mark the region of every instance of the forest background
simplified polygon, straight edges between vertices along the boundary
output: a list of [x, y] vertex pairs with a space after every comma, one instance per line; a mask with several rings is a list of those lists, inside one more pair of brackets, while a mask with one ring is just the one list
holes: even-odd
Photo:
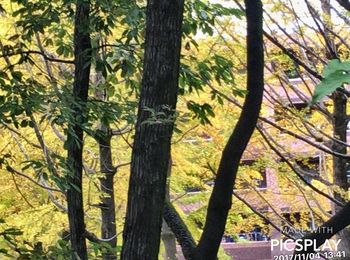
[[[239, 1], [214, 3], [200, 0], [185, 1], [183, 16], [180, 2], [170, 11], [152, 9], [157, 1], [147, 6], [145, 1], [7, 1], [0, 2], [1, 19], [0, 38], [0, 78], [1, 170], [0, 216], [1, 220], [1, 253], [8, 258], [37, 259], [66, 259], [77, 253], [80, 259], [115, 259], [121, 254], [129, 260], [127, 245], [122, 251], [123, 240], [129, 236], [124, 228], [128, 205], [132, 197], [129, 184], [136, 128], [146, 125], [150, 127], [165, 126], [171, 139], [171, 156], [162, 165], [154, 164], [168, 173], [165, 213], [172, 215], [163, 226], [161, 248], [158, 241], [146, 241], [150, 246], [139, 253], [148, 260], [159, 254], [174, 260], [176, 236], [188, 260], [192, 257], [195, 246], [207, 224], [206, 217], [208, 204], [226, 144], [241, 113], [242, 105], [249, 93], [246, 87], [248, 66], [245, 9], [261, 1], [246, 1], [245, 5]], [[225, 229], [220, 232], [238, 239], [238, 233], [248, 232], [259, 226], [268, 237], [274, 228], [283, 235], [282, 226], [308, 227], [311, 214], [313, 225], [318, 226], [335, 216], [341, 219], [339, 230], [347, 226], [348, 195], [347, 114], [348, 90], [341, 85], [349, 82], [348, 10], [347, 1], [264, 1], [264, 31], [256, 30], [264, 34], [265, 82], [264, 103], [246, 154], [253, 151], [255, 163], [239, 167], [237, 178], [231, 178], [235, 188], [232, 208], [230, 203]], [[168, 42], [154, 33], [154, 39], [172, 44], [169, 53], [181, 41], [181, 56], [172, 55], [168, 67], [179, 65], [179, 75], [171, 82], [179, 86], [176, 110], [169, 104], [163, 104], [160, 110], [150, 106], [141, 108], [146, 114], [142, 122], [137, 119], [141, 88], [145, 84], [145, 59], [147, 31], [146, 20], [150, 21], [157, 11], [165, 13], [173, 33]], [[260, 169], [273, 168], [278, 174], [279, 197], [285, 201], [295, 201], [296, 196], [303, 198], [289, 210], [301, 212], [300, 220], [288, 218], [274, 204], [276, 190], [258, 189], [263, 177]], [[148, 195], [160, 183], [145, 179], [139, 184]], [[322, 165], [316, 169], [309, 165], [310, 154], [322, 157]], [[345, 251], [349, 249], [350, 237], [346, 229], [340, 233]], [[174, 219], [181, 222], [178, 226], [186, 235], [182, 239], [174, 227]], [[306, 106], [296, 106], [291, 99], [296, 95]], [[301, 142], [306, 154], [295, 149], [294, 142]], [[256, 201], [268, 207], [269, 211], [258, 211]], [[219, 251], [219, 259], [229, 258], [223, 251]], [[148, 232], [140, 229], [140, 240]], [[155, 33], [163, 32], [161, 23]], [[316, 85], [319, 89], [312, 101]], [[87, 249], [80, 243], [88, 241]], [[164, 150], [156, 151], [167, 156]]]

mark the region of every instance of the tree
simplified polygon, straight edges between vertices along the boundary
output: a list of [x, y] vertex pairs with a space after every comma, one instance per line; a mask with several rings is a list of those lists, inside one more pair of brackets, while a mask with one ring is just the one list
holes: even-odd
[[240, 118], [223, 152], [215, 180], [215, 184], [213, 190], [209, 203], [205, 226], [195, 254], [195, 259], [215, 258], [224, 232], [228, 212], [231, 207], [232, 195], [233, 188], [240, 160], [245, 149], [254, 130], [258, 118], [263, 96], [264, 84], [264, 63], [262, 25], [262, 3], [259, 1], [252, 1], [245, 1], [246, 8], [247, 30], [247, 89], [248, 93], [245, 100]]
[[[333, 94], [331, 98], [333, 102], [333, 111], [328, 111], [325, 107], [317, 106], [324, 113], [326, 118], [331, 122], [333, 137], [329, 144], [325, 145], [331, 149], [332, 153], [334, 185], [337, 187], [334, 191], [334, 197], [336, 201], [341, 203], [334, 203], [334, 217], [336, 217], [338, 212], [342, 211], [342, 210], [345, 205], [344, 197], [341, 195], [342, 191], [346, 191], [348, 188], [348, 184], [346, 174], [347, 161], [346, 156], [346, 128], [347, 121], [346, 108], [346, 97], [342, 91], [338, 91]], [[308, 1], [305, 1], [307, 7], [313, 19], [324, 42], [325, 58], [329, 60], [339, 58], [339, 49], [335, 48], [335, 41], [338, 40], [342, 41], [340, 33], [335, 31], [332, 24], [331, 15], [331, 6], [329, 1], [321, 1], [322, 13], [322, 17], [319, 13]], [[345, 228], [343, 231], [338, 230], [341, 238], [341, 242], [342, 250], [348, 250], [349, 246], [349, 241], [348, 232]], [[310, 73], [314, 78], [323, 79], [319, 75], [315, 66], [314, 67], [304, 64], [310, 64], [310, 61], [305, 61], [302, 67]], [[324, 237], [326, 234], [319, 234], [319, 237]], [[296, 58], [293, 54], [292, 56], [290, 52], [288, 56]], [[288, 53], [285, 48], [283, 52]], [[302, 48], [306, 47], [301, 44]], [[325, 223], [333, 223], [331, 221]], [[325, 69], [325, 75], [327, 73]], [[318, 87], [316, 87], [317, 92]]]
[[[248, 90], [244, 106], [242, 94], [247, 92], [236, 88], [246, 67], [239, 42], [244, 37], [230, 29], [230, 21], [221, 20], [222, 16], [241, 16], [236, 10], [194, 0], [186, 3], [150, 1], [147, 7], [147, 25], [142, 86], [134, 144], [125, 138], [127, 145], [133, 147], [132, 166], [124, 241], [123, 258], [156, 258], [158, 254], [162, 211], [166, 220], [176, 235], [187, 258], [216, 257], [234, 195], [260, 217], [283, 233], [268, 215], [261, 214], [238, 193], [232, 193], [234, 185], [238, 188], [244, 178], [237, 173], [240, 159], [254, 128], [258, 115], [262, 92], [262, 63], [260, 2], [246, 1], [248, 25], [248, 35]], [[1, 124], [6, 130], [6, 135], [14, 140], [0, 159], [13, 179], [17, 194], [28, 207], [36, 207], [28, 190], [21, 189], [22, 183], [16, 182], [16, 178], [23, 178], [46, 190], [41, 201], [48, 197], [61, 211], [66, 211], [64, 203], [67, 195], [73, 249], [79, 257], [86, 258], [85, 236], [93, 241], [92, 248], [116, 247], [116, 214], [121, 215], [123, 209], [116, 213], [114, 195], [121, 193], [114, 189], [115, 172], [127, 162], [114, 166], [116, 155], [111, 151], [120, 147], [114, 136], [133, 131], [132, 111], [132, 106], [123, 107], [124, 103], [136, 103], [139, 93], [138, 80], [143, 49], [143, 35], [144, 3], [127, 4], [122, 1], [108, 3], [104, 1], [78, 2], [75, 36], [75, 55], [70, 44], [74, 12], [71, 5], [57, 6], [48, 1], [39, 0], [31, 3], [18, 1], [19, 8], [14, 11], [21, 36], [13, 35], [0, 46], [5, 67], [1, 74]], [[323, 201], [318, 209], [310, 208], [316, 223], [321, 223], [330, 217], [330, 223], [336, 223], [336, 231], [346, 226], [348, 221], [337, 222], [347, 209], [347, 200], [342, 196], [347, 187], [344, 173], [348, 159], [346, 152], [346, 90], [340, 88], [332, 96], [334, 111], [330, 110], [322, 103], [316, 103], [312, 109], [319, 111], [317, 120], [306, 118], [307, 112], [285, 104], [280, 95], [275, 95], [267, 80], [269, 91], [264, 94], [271, 107], [277, 105], [281, 107], [284, 120], [274, 121], [262, 114], [253, 139], [258, 140], [281, 160], [277, 165], [285, 174], [284, 181], [305, 197], [305, 206], [310, 206], [309, 201]], [[314, 85], [324, 77], [319, 73], [324, 64], [338, 55], [333, 48], [336, 44], [348, 48], [341, 32], [332, 27], [327, 18], [331, 9], [345, 21], [341, 13], [326, 1], [322, 1], [324, 16], [319, 15], [306, 0], [308, 9], [316, 27], [304, 23], [297, 33], [291, 35], [267, 12], [265, 16], [268, 25], [273, 24], [283, 36], [271, 30], [265, 31], [267, 61], [275, 61], [276, 67], [265, 66], [269, 76], [273, 75], [286, 93], [294, 92], [308, 102], [311, 95], [309, 85]], [[186, 164], [175, 160], [175, 177], [166, 177], [172, 166], [169, 162], [173, 131], [179, 138], [174, 143], [195, 132], [209, 140], [207, 130], [211, 127], [221, 128], [221, 124], [211, 126], [214, 111], [226, 101], [238, 107], [237, 111], [230, 110], [234, 115], [223, 119], [225, 126], [243, 109], [242, 114], [223, 152], [218, 170], [210, 157], [207, 163], [192, 158], [189, 154], [182, 155], [193, 161], [188, 183], [180, 184], [175, 190], [187, 192], [193, 186], [200, 190], [210, 189], [208, 182], [216, 178], [214, 189], [209, 203], [207, 219], [200, 215], [204, 229], [197, 248], [195, 244], [196, 233], [191, 235], [170, 201], [173, 197], [166, 198], [166, 180], [176, 181], [179, 167], [186, 168]], [[334, 189], [326, 190], [332, 182], [298, 166], [298, 154], [290, 151], [285, 142], [277, 137], [282, 131], [333, 157]], [[295, 63], [300, 67], [293, 72], [299, 75], [305, 86], [298, 88], [291, 86], [285, 76]], [[101, 208], [101, 240], [84, 228], [84, 213], [89, 229], [97, 230], [99, 224], [88, 220], [97, 216], [95, 207]], [[303, 23], [291, 6], [282, 1], [276, 1], [276, 13], [281, 7], [292, 15], [284, 18]], [[310, 49], [314, 40], [303, 32], [307, 27], [320, 39], [328, 55], [322, 55], [320, 48]], [[322, 209], [324, 200], [330, 201], [340, 213], [332, 217]], [[193, 50], [207, 43], [211, 55], [202, 57]], [[270, 198], [250, 185], [251, 191], [268, 204]], [[195, 36], [199, 30], [210, 36], [217, 32], [210, 40], [198, 40]], [[116, 254], [111, 249], [102, 253], [104, 259], [116, 259]], [[281, 39], [291, 41], [298, 51], [291, 51]], [[83, 211], [82, 194], [87, 194], [87, 212]], [[61, 140], [65, 142], [69, 159], [64, 158]], [[276, 59], [271, 43], [280, 49], [281, 54]], [[190, 152], [194, 153], [206, 149], [198, 146]], [[38, 142], [27, 139], [33, 133]], [[36, 14], [42, 9], [46, 10], [40, 18]], [[81, 182], [85, 179], [88, 183], [86, 190]], [[286, 219], [275, 210], [280, 221]], [[181, 36], [184, 48], [180, 56]], [[119, 27], [127, 27], [125, 31], [114, 30]], [[189, 121], [189, 115], [199, 122]], [[227, 42], [230, 37], [238, 43]], [[20, 171], [19, 161], [25, 164]], [[118, 129], [122, 122], [128, 125]], [[79, 23], [85, 27], [78, 31]], [[87, 178], [82, 178], [83, 168]], [[89, 76], [90, 64], [93, 69]], [[128, 155], [122, 160], [129, 161]], [[195, 97], [193, 93], [202, 93]]]
[[[282, 98], [274, 93], [273, 95], [267, 93], [272, 101], [280, 104], [283, 109], [287, 111], [284, 115], [285, 118], [289, 113], [294, 114], [288, 119], [294, 121], [294, 125], [301, 134], [296, 134], [296, 132], [288, 131], [287, 126], [271, 122], [265, 118], [261, 118], [263, 122], [275, 127], [293, 137], [302, 140], [310, 145], [316, 147], [326, 153], [332, 154], [333, 158], [333, 171], [336, 187], [343, 187], [341, 188], [336, 188], [334, 197], [323, 192], [323, 196], [328, 197], [334, 204], [335, 208], [346, 209], [344, 198], [340, 194], [346, 190], [348, 185], [345, 177], [345, 171], [347, 157], [346, 152], [346, 107], [344, 103], [346, 92], [339, 88], [337, 94], [332, 95], [334, 111], [328, 111], [321, 103], [312, 108], [320, 111], [333, 128], [333, 137], [327, 135], [321, 126], [316, 127], [312, 121], [302, 113], [302, 117], [293, 109], [287, 106], [281, 100]], [[293, 89], [293, 85], [287, 82], [283, 76], [279, 76], [283, 89], [287, 93], [295, 93], [307, 102], [309, 102], [307, 97], [311, 92], [307, 95], [308, 79], [312, 80], [314, 84], [318, 79], [322, 79], [315, 64], [315, 50], [306, 45], [308, 41], [313, 42], [310, 38], [306, 37], [299, 26], [300, 35], [290, 34], [281, 26], [277, 25], [278, 29], [295, 45], [294, 49], [299, 48], [298, 54], [294, 53], [285, 47], [276, 36], [271, 36], [269, 33], [265, 32], [266, 37], [274, 44], [297, 65], [297, 73], [306, 86], [305, 92], [300, 91], [301, 87], [292, 91], [287, 88]], [[329, 24], [329, 9], [334, 7], [330, 6], [328, 2], [321, 0], [325, 18], [323, 21], [318, 12], [306, 1], [305, 1], [310, 13], [317, 27], [314, 31], [318, 32], [323, 39], [323, 44], [325, 48], [326, 57], [318, 55], [316, 64], [324, 62], [323, 58], [329, 59], [336, 57], [341, 53], [333, 47], [343, 45], [341, 33], [334, 30]], [[297, 155], [290, 156], [291, 152], [273, 138], [269, 135], [269, 140], [273, 139], [270, 146], [281, 159], [291, 161], [289, 165], [299, 176], [305, 183], [306, 173], [296, 166], [292, 159]], [[283, 7], [294, 15], [299, 25], [303, 23], [291, 6], [284, 4]], [[335, 86], [329, 82], [327, 87], [335, 90]], [[318, 187], [312, 186], [313, 190], [322, 194]], [[346, 244], [348, 240], [346, 235], [341, 238]], [[269, 18], [274, 24], [278, 24], [270, 15]], [[333, 39], [336, 39], [342, 43], [334, 44]], [[342, 223], [343, 229], [347, 224], [347, 220]], [[305, 27], [311, 28], [310, 25], [304, 24]], [[274, 71], [280, 75], [279, 69]], [[306, 56], [301, 53], [306, 50]], [[344, 246], [345, 251], [350, 247]], [[324, 233], [319, 237], [326, 237]], [[324, 184], [325, 180], [319, 179]], [[275, 92], [272, 88], [269, 92]], [[317, 144], [321, 141], [322, 145]], [[336, 219], [337, 214], [333, 215]], [[292, 106], [292, 101], [289, 100]]]
[[74, 43], [74, 54], [75, 58], [74, 63], [75, 67], [73, 93], [72, 115], [73, 119], [69, 127], [67, 139], [68, 147], [67, 168], [68, 166], [68, 178], [70, 187], [67, 191], [67, 197], [68, 215], [70, 227], [70, 238], [72, 249], [72, 259], [87, 259], [87, 252], [85, 238], [85, 230], [82, 187], [83, 157], [83, 131], [82, 126], [86, 121], [86, 104], [88, 96], [91, 58], [91, 49], [90, 34], [88, 26], [89, 24], [90, 3], [85, 1], [77, 1], [75, 16]]
[[[292, 108], [284, 107], [285, 110], [294, 115], [293, 119], [287, 119], [291, 121], [289, 122], [294, 122], [294, 126], [300, 126], [296, 122], [297, 120], [301, 120], [302, 127], [306, 127], [304, 131], [297, 127], [297, 131], [291, 131], [287, 128], [293, 126], [286, 126], [276, 122], [274, 122], [264, 117], [260, 117], [261, 121], [270, 126], [275, 127], [280, 131], [282, 131], [287, 134], [294, 138], [296, 138], [305, 142], [312, 146], [322, 150], [324, 152], [331, 154], [337, 158], [336, 161], [347, 158], [346, 152], [337, 151], [330, 147], [326, 140], [331, 139], [333, 144], [335, 143], [341, 147], [345, 147], [346, 139], [340, 140], [338, 135], [331, 138], [325, 131], [315, 127], [314, 122], [307, 120], [308, 118], [300, 119], [303, 118]], [[322, 196], [328, 199], [333, 203], [343, 208], [342, 212], [346, 211], [347, 208], [339, 197], [335, 198], [332, 196], [334, 195], [321, 191], [324, 190], [314, 183], [319, 181], [327, 185], [325, 180], [321, 178], [317, 178], [314, 176], [315, 182], [310, 183], [307, 182], [306, 179], [309, 173], [304, 171], [297, 165], [295, 161], [296, 155], [290, 157], [290, 152], [278, 142], [276, 142], [276, 138], [272, 138], [271, 135], [267, 135], [267, 141], [270, 146], [271, 144], [271, 148], [283, 161], [288, 161], [288, 165], [302, 182], [308, 187]], [[311, 60], [305, 60], [305, 56], [302, 54], [297, 55], [288, 50], [279, 40], [277, 40], [276, 36], [272, 37], [269, 33], [265, 32], [266, 37], [274, 44], [279, 48], [293, 61], [303, 69], [302, 74], [303, 75], [299, 75], [303, 81], [309, 77], [315, 82], [317, 82], [317, 80], [322, 78], [318, 72], [315, 68], [313, 64], [313, 59], [309, 58], [311, 56], [306, 56]], [[301, 40], [294, 35], [289, 35], [282, 27], [278, 27], [284, 34], [303, 50], [307, 50], [308, 55], [315, 56], [315, 50], [311, 50], [305, 45], [306, 43], [302, 38], [306, 36], [301, 35]], [[283, 89], [288, 93], [287, 88], [287, 82], [283, 76], [279, 77]], [[341, 224], [337, 222], [337, 228], [334, 228], [334, 230], [339, 230], [347, 226], [348, 221], [344, 220]], [[280, 104], [279, 96], [276, 97], [270, 94], [271, 92], [274, 93], [272, 88], [270, 93], [267, 93], [270, 97], [273, 102]], [[329, 112], [325, 111], [325, 109], [322, 105], [317, 107], [326, 118], [328, 121]], [[236, 105], [241, 106], [238, 102], [231, 99], [226, 97], [228, 96], [221, 92], [223, 97]], [[342, 179], [346, 175], [344, 170], [340, 171], [334, 171], [335, 174], [341, 176]], [[304, 93], [297, 89], [295, 89], [296, 95], [302, 95], [302, 99], [305, 98], [306, 92]], [[331, 30], [331, 34], [336, 36], [344, 45], [344, 43], [339, 37], [338, 33], [333, 30]], [[320, 23], [320, 18], [317, 14], [313, 13], [311, 15]], [[259, 124], [257, 129], [263, 129], [264, 131], [262, 134], [266, 133], [264, 129], [263, 124]], [[328, 48], [334, 46], [326, 42], [324, 46]], [[347, 93], [340, 89], [341, 95], [343, 99], [345, 94]], [[325, 22], [324, 21], [322, 24], [327, 29], [323, 29], [326, 31], [332, 28], [326, 27]], [[346, 120], [340, 120], [339, 122], [343, 127]], [[338, 184], [346, 185], [346, 181], [344, 179]], [[321, 142], [325, 144], [325, 146], [318, 144], [321, 135]], [[323, 59], [323, 56], [318, 56], [319, 61]], [[344, 136], [344, 128], [343, 128], [341, 136], [345, 137]], [[337, 219], [338, 215], [336, 213], [333, 218]], [[334, 223], [332, 217], [329, 223]], [[295, 19], [299, 19], [294, 12]], [[321, 35], [324, 33], [319, 27]], [[281, 70], [276, 70], [275, 72], [281, 73]], [[329, 49], [327, 50], [331, 52], [335, 50]], [[320, 218], [321, 224], [324, 218]], [[272, 20], [274, 23], [278, 23], [276, 21]], [[238, 55], [233, 52], [232, 55]], [[315, 210], [310, 208], [313, 212]], [[321, 235], [320, 235], [320, 237], [326, 237]], [[343, 242], [347, 241], [345, 238]], [[306, 73], [308, 76], [304, 76]], [[309, 91], [309, 96], [311, 93]], [[292, 9], [288, 9], [289, 11]], [[303, 82], [306, 84], [310, 84]], [[301, 133], [297, 132], [300, 131]]]
[[[162, 221], [162, 213], [165, 197], [167, 173], [170, 154], [170, 144], [175, 118], [174, 113], [176, 108], [181, 42], [181, 28], [183, 13], [183, 1], [157, 1], [151, 0], [147, 2], [144, 65], [143, 76], [132, 156], [130, 181], [128, 195], [128, 204], [123, 235], [122, 259], [156, 259], [158, 254]], [[153, 114], [154, 118], [149, 118]]]
[[[3, 46], [1, 57], [5, 60], [19, 60], [18, 64], [8, 64], [8, 68], [16, 68], [22, 72], [13, 71], [14, 78], [23, 82], [29, 78], [32, 82], [29, 86], [38, 91], [31, 93], [30, 98], [23, 96], [23, 90], [19, 89], [16, 100], [17, 109], [12, 115], [15, 127], [19, 126], [17, 119], [24, 120], [18, 132], [10, 128], [12, 121], [1, 122], [12, 133], [16, 133], [30, 144], [21, 128], [32, 125], [40, 146], [34, 143], [33, 147], [43, 152], [43, 157], [23, 168], [26, 174], [8, 164], [8, 171], [19, 176], [23, 176], [47, 191], [49, 199], [61, 210], [66, 213], [65, 200], [65, 193], [69, 188], [70, 200], [77, 197], [81, 202], [83, 190], [81, 169], [84, 168], [85, 174], [91, 181], [91, 174], [97, 171], [94, 163], [90, 168], [87, 164], [86, 153], [95, 154], [90, 137], [96, 139], [101, 149], [100, 158], [101, 172], [109, 178], [99, 177], [103, 194], [101, 204], [90, 204], [91, 193], [87, 191], [88, 203], [87, 211], [96, 206], [109, 206], [102, 207], [102, 240], [85, 230], [85, 236], [95, 243], [107, 242], [113, 247], [116, 242], [113, 234], [117, 234], [113, 222], [115, 211], [113, 203], [113, 176], [118, 167], [111, 164], [111, 136], [124, 132], [110, 129], [110, 123], [120, 119], [115, 115], [120, 115], [121, 105], [115, 109], [115, 102], [101, 102], [101, 98], [94, 99], [91, 94], [87, 99], [76, 96], [72, 98], [70, 86], [75, 79], [77, 86], [79, 80], [73, 71], [74, 59], [70, 43], [72, 24], [71, 19], [74, 15], [73, 5], [55, 5], [48, 1], [22, 2], [18, 0], [18, 9], [12, 11], [16, 17], [16, 28], [23, 32], [21, 36], [10, 34], [9, 41]], [[90, 60], [94, 69], [90, 78], [92, 80], [94, 72], [101, 73], [107, 84], [99, 84], [90, 79], [90, 93], [99, 92], [111, 92], [118, 85], [124, 85], [110, 75], [116, 72], [129, 89], [128, 96], [117, 101], [133, 103], [133, 93], [138, 92], [136, 67], [142, 62], [134, 57], [140, 56], [139, 44], [142, 40], [142, 23], [144, 7], [133, 4], [115, 3], [118, 7], [118, 15], [108, 13], [116, 7], [101, 1], [91, 2], [89, 21], [84, 29], [91, 34], [92, 47], [86, 53], [82, 50], [82, 56]], [[218, 5], [209, 7], [200, 1], [193, 1], [186, 7], [188, 15], [184, 32], [188, 44], [196, 46], [195, 41], [189, 36], [196, 33], [198, 28], [205, 30], [207, 34], [212, 34], [211, 24], [216, 16], [231, 14], [231, 10]], [[193, 81], [191, 71], [184, 65], [182, 72], [181, 92], [201, 87], [198, 75]], [[115, 28], [116, 22], [128, 27], [114, 45], [107, 43], [111, 28]], [[198, 118], [206, 119], [206, 113], [212, 109], [207, 104], [201, 105], [190, 101], [190, 107]], [[29, 121], [18, 110], [23, 100], [32, 100], [32, 115]], [[72, 212], [70, 219], [79, 222], [78, 233], [83, 231], [82, 208], [80, 205], [78, 218], [74, 219]], [[228, 64], [222, 57], [215, 57], [215, 62], [221, 70]], [[61, 141], [65, 142], [65, 148], [70, 150], [68, 166], [65, 162]], [[200, 63], [200, 73], [207, 76], [205, 69], [212, 60], [207, 60]], [[40, 20], [35, 14], [42, 9], [46, 10]], [[84, 158], [80, 160], [81, 145], [84, 145]], [[221, 81], [232, 80], [229, 72]], [[100, 59], [96, 58], [99, 49], [103, 53]], [[86, 134], [84, 140], [79, 136], [83, 130]], [[198, 23], [192, 16], [192, 11], [197, 15]], [[79, 114], [83, 109], [86, 112], [81, 119]], [[9, 89], [4, 89], [10, 96], [14, 94]], [[77, 159], [77, 168], [70, 164]], [[41, 103], [48, 104], [44, 111]], [[102, 127], [96, 129], [97, 120]], [[41, 179], [31, 178], [31, 173]], [[50, 127], [51, 131], [44, 127], [47, 123]], [[38, 81], [33, 83], [34, 74]], [[85, 73], [88, 67], [81, 67]], [[36, 122], [36, 117], [40, 117], [40, 122]], [[85, 243], [83, 239], [75, 242]], [[117, 95], [126, 94], [118, 91]], [[131, 105], [125, 109], [131, 110]], [[69, 138], [64, 137], [68, 132]], [[78, 150], [76, 155], [74, 149]], [[72, 180], [76, 182], [71, 185]], [[23, 72], [25, 76], [21, 78]], [[64, 177], [63, 172], [67, 173]]]

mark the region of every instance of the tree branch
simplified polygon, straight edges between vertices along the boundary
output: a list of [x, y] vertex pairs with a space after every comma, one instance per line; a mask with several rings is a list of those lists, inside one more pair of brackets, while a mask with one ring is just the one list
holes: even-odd
[[350, 2], [347, 0], [336, 0], [340, 5], [348, 11], [350, 12]]
[[[349, 219], [350, 211], [350, 202], [347, 202], [343, 208], [327, 221], [321, 226], [316, 229], [319, 231], [310, 233], [304, 236], [303, 239], [304, 240], [308, 239], [316, 241], [316, 245], [311, 248], [312, 247], [307, 247], [307, 249], [300, 250], [295, 252], [296, 255], [306, 255], [314, 252], [313, 247], [317, 248], [321, 246], [326, 240], [331, 238], [332, 237], [340, 231], [347, 227], [350, 223], [350, 217]], [[323, 230], [327, 230], [327, 232], [322, 232], [320, 231], [325, 231]]]
[[181, 247], [184, 256], [186, 260], [188, 260], [193, 259], [196, 246], [196, 244], [190, 232], [180, 216], [170, 201], [166, 201], [164, 207], [163, 217], [169, 227], [176, 237], [177, 240]]
[[207, 215], [203, 232], [196, 250], [196, 259], [215, 259], [217, 254], [224, 231], [228, 213], [232, 203], [232, 194], [235, 181], [240, 160], [254, 130], [257, 122], [262, 102], [264, 86], [264, 59], [263, 40], [262, 17], [263, 10], [261, 1], [246, 0], [247, 34], [247, 87], [248, 93], [245, 100], [240, 118], [223, 151], [212, 194], [209, 201]]

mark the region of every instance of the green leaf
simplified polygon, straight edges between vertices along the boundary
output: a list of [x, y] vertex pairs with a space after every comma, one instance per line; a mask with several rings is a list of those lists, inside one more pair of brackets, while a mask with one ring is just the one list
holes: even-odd
[[337, 71], [345, 71], [349, 72], [350, 70], [350, 61], [348, 61], [340, 62], [339, 60], [335, 59], [329, 62], [323, 73], [323, 77], [326, 78], [331, 74]]
[[17, 80], [20, 81], [21, 81], [23, 74], [19, 71], [13, 71], [12, 73], [12, 77]]
[[334, 92], [337, 88], [341, 87], [345, 83], [350, 83], [350, 61], [341, 62], [338, 60], [331, 60], [325, 69], [323, 74], [324, 78], [316, 87], [314, 94], [312, 98], [311, 105], [312, 105], [318, 102], [323, 98], [328, 95]]

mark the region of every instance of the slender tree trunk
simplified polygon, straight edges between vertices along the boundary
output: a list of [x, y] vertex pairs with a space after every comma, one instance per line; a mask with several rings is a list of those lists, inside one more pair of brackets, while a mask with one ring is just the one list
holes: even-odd
[[262, 5], [261, 1], [251, 0], [245, 0], [246, 7], [247, 29], [247, 87], [248, 93], [245, 100], [240, 118], [223, 151], [212, 194], [210, 198], [208, 208], [204, 230], [200, 239], [195, 255], [195, 259], [216, 259], [217, 254], [225, 228], [228, 212], [231, 207], [232, 201], [232, 194], [240, 159], [248, 143], [256, 125], [262, 101], [264, 85], [264, 74], [263, 70], [264, 66], [262, 16]]
[[[334, 137], [346, 143], [347, 116], [346, 111], [346, 105], [347, 99], [344, 94], [336, 91], [333, 95], [333, 103], [334, 107], [333, 114], [333, 123]], [[347, 191], [348, 187], [346, 172], [348, 160], [344, 158], [340, 158], [336, 156], [333, 156], [333, 168], [334, 184], [340, 187], [342, 190]], [[346, 228], [338, 232], [337, 236], [341, 241], [339, 246], [339, 250], [345, 251], [347, 257], [341, 259], [350, 259], [350, 231]], [[347, 148], [343, 145], [333, 141], [332, 150], [338, 153], [345, 154], [347, 153]], [[334, 195], [337, 200], [346, 203], [345, 199], [338, 193], [336, 191]], [[334, 204], [334, 214], [337, 214], [343, 208]]]
[[[171, 260], [176, 260], [176, 239], [174, 234], [171, 229], [166, 222], [164, 218], [163, 218], [162, 229], [161, 237], [164, 245], [165, 251], [164, 259]], [[172, 169], [172, 160], [170, 155], [168, 170], [167, 175], [166, 194], [165, 199], [166, 201], [170, 201], [170, 180]], [[163, 216], [164, 217], [165, 212], [164, 211]]]
[[[115, 198], [114, 193], [114, 180], [115, 170], [113, 166], [111, 150], [111, 135], [108, 134], [109, 128], [103, 125], [101, 130], [105, 133], [105, 136], [99, 140], [100, 162], [100, 169], [102, 174], [104, 174], [104, 177], [100, 178], [100, 184], [101, 190], [103, 194], [101, 198], [101, 214], [102, 220], [101, 233], [102, 239], [108, 239], [108, 243], [111, 247], [115, 249], [117, 245], [116, 228]], [[109, 251], [103, 254], [103, 260], [112, 260], [116, 259], [116, 253]]]
[[[114, 178], [116, 171], [115, 167], [113, 165], [111, 145], [111, 140], [112, 136], [110, 126], [109, 124], [101, 121], [99, 129], [102, 133], [102, 135], [96, 137], [99, 147], [100, 171], [104, 176], [99, 179], [102, 195], [100, 198], [101, 220], [102, 220], [101, 229], [101, 238], [107, 240], [107, 242], [111, 248], [116, 249], [117, 244], [116, 225], [115, 199], [114, 190]], [[96, 98], [102, 101], [108, 101], [108, 95], [106, 89], [96, 90]], [[112, 260], [116, 259], [116, 251], [106, 250], [108, 251], [102, 254], [103, 260]], [[96, 84], [104, 83], [105, 79], [100, 71], [96, 71]], [[101, 60], [100, 56], [96, 54], [96, 60]]]
[[164, 257], [164, 259], [169, 260], [176, 260], [177, 258], [176, 256], [177, 252], [176, 243], [176, 239], [174, 234], [171, 230], [169, 226], [167, 224], [165, 220], [163, 220], [162, 231], [161, 235], [165, 250]]
[[[170, 153], [171, 138], [174, 124], [173, 117], [176, 106], [178, 90], [178, 80], [181, 43], [181, 29], [184, 5], [183, 0], [148, 0], [146, 13], [147, 17], [146, 28], [144, 65], [142, 85], [132, 154], [131, 171], [128, 195], [128, 203], [123, 235], [122, 259], [129, 260], [153, 260], [158, 259], [162, 218], [166, 187], [166, 182]], [[149, 121], [151, 114], [150, 109], [161, 120]], [[162, 119], [172, 119], [166, 121]], [[157, 113], [165, 113], [161, 115]]]
[[89, 22], [90, 2], [83, 0], [77, 0], [75, 18], [74, 40], [75, 68], [75, 75], [73, 89], [73, 103], [71, 107], [72, 110], [73, 122], [69, 122], [69, 129], [67, 138], [68, 150], [68, 155], [67, 159], [68, 167], [68, 179], [70, 183], [70, 187], [67, 191], [67, 199], [68, 213], [70, 232], [70, 238], [72, 249], [72, 259], [78, 259], [83, 260], [87, 259], [87, 252], [84, 234], [85, 229], [83, 203], [82, 184], [82, 173], [83, 167], [82, 163], [83, 143], [83, 130], [81, 126], [85, 121], [85, 106], [88, 95], [91, 55], [91, 50], [90, 35], [88, 26]]

